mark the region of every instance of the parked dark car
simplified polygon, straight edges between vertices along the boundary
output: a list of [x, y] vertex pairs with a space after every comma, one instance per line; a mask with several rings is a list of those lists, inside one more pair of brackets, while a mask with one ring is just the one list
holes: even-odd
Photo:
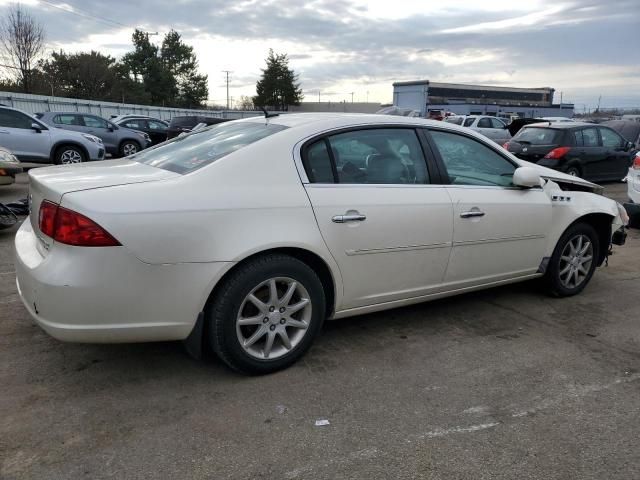
[[627, 175], [635, 150], [634, 144], [626, 140], [611, 128], [599, 125], [572, 122], [551, 123], [545, 122], [525, 126], [508, 142], [503, 145], [505, 149], [522, 159], [572, 175], [578, 176], [592, 181], [621, 180]]
[[611, 120], [602, 123], [601, 125], [606, 126], [613, 129], [617, 132], [628, 141], [633, 142], [636, 146], [636, 148], [640, 148], [640, 122], [636, 121], [628, 120]]
[[145, 133], [118, 126], [113, 123], [98, 116], [86, 113], [70, 112], [47, 112], [43, 113], [37, 113], [36, 117], [47, 124], [61, 129], [75, 131], [93, 135], [102, 139], [106, 152], [115, 157], [125, 157], [136, 153], [141, 150], [150, 146], [151, 142], [149, 136]]
[[147, 117], [143, 117], [133, 118], [129, 117], [115, 122], [117, 125], [146, 133], [150, 137], [152, 146], [161, 143], [167, 140], [168, 123], [158, 119]]
[[207, 125], [212, 125], [224, 122], [229, 120], [219, 118], [202, 116], [178, 116], [172, 118], [169, 124], [167, 135], [168, 139], [178, 136], [181, 133], [191, 131], [198, 123], [204, 123]]

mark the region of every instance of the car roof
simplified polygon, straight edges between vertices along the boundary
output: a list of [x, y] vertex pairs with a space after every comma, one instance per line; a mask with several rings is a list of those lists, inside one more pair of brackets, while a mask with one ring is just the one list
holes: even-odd
[[569, 122], [554, 122], [546, 121], [544, 122], [534, 123], [526, 125], [526, 126], [522, 128], [539, 128], [562, 129], [568, 129], [580, 127], [588, 126], [592, 127], [596, 125], [590, 123], [573, 121]]

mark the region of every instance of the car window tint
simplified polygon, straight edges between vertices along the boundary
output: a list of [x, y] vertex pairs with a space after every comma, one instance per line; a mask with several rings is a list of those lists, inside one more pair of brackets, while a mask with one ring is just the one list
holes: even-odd
[[124, 125], [125, 127], [135, 129], [140, 129], [144, 128], [144, 124], [143, 121], [137, 120], [128, 120]]
[[167, 127], [163, 124], [162, 123], [150, 120], [147, 122], [149, 129], [154, 130], [166, 130]]
[[[147, 149], [127, 158], [156, 167], [182, 174], [188, 173], [214, 162], [235, 151], [288, 128], [284, 126], [273, 123], [239, 121], [224, 123], [181, 136], [176, 137], [156, 147]], [[267, 156], [264, 161], [269, 161]]]
[[471, 126], [474, 122], [475, 121], [475, 117], [469, 117], [471, 118], [466, 118], [464, 122], [464, 126], [467, 127]]
[[501, 121], [497, 119], [492, 118], [490, 120], [493, 128], [502, 129], [506, 128], [505, 127], [505, 124]]
[[613, 148], [618, 148], [622, 146], [624, 142], [622, 138], [617, 133], [612, 130], [605, 128], [600, 128], [600, 133], [602, 138], [602, 142], [604, 147]]
[[421, 146], [416, 133], [413, 129], [403, 129], [397, 128], [389, 129], [382, 128], [357, 130], [331, 136], [328, 139], [335, 162], [339, 183], [360, 184], [423, 184], [428, 182], [428, 176], [424, 157]]
[[19, 112], [8, 110], [0, 109], [0, 126], [9, 128], [30, 129], [33, 122], [33, 120], [27, 116]]
[[334, 178], [330, 155], [328, 152], [326, 143], [324, 139], [321, 139], [313, 144], [307, 149], [304, 164], [307, 175], [311, 183], [334, 183]]
[[558, 143], [560, 132], [557, 130], [548, 128], [532, 127], [522, 129], [513, 137], [513, 141], [534, 145], [552, 145]]
[[491, 119], [487, 118], [481, 118], [478, 123], [478, 128], [492, 128], [492, 126]]
[[59, 115], [53, 118], [54, 123], [59, 124], [75, 126], [83, 126], [83, 123], [78, 115], [70, 114], [63, 114]]
[[500, 186], [506, 187], [512, 185], [512, 179], [516, 166], [487, 146], [478, 141], [465, 136], [447, 132], [437, 131], [431, 131], [431, 136], [439, 152], [448, 174], [451, 184], [457, 185]]
[[573, 132], [574, 136], [575, 145], [578, 146], [584, 146], [583, 136], [582, 134], [582, 130], [577, 130]]
[[85, 126], [93, 128], [103, 128], [105, 129], [109, 127], [108, 123], [104, 120], [97, 117], [84, 115], [83, 118]]
[[583, 145], [586, 147], [595, 147], [599, 146], [598, 134], [596, 128], [587, 128], [582, 130], [583, 140]]

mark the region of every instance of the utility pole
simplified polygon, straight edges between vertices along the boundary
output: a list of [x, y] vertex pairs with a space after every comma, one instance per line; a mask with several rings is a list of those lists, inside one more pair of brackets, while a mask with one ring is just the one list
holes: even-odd
[[221, 71], [226, 74], [226, 107], [228, 111], [230, 107], [229, 86], [229, 75], [233, 72], [226, 70]]
[[321, 101], [321, 91], [319, 88], [318, 93], [318, 103], [322, 102]]
[[351, 103], [355, 102], [354, 101], [354, 93], [356, 92], [350, 92], [351, 98]]
[[369, 91], [367, 91], [366, 94], [367, 103], [369, 103]]
[[596, 111], [598, 112], [600, 111], [600, 107], [601, 101], [602, 96], [600, 95], [599, 97]]

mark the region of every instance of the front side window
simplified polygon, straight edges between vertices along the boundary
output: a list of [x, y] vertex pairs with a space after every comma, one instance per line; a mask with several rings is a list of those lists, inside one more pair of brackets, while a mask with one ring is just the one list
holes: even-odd
[[512, 185], [512, 179], [516, 166], [493, 150], [476, 140], [462, 135], [439, 131], [431, 131], [430, 134], [439, 152], [448, 174], [450, 183], [456, 185], [498, 186], [507, 187]]
[[92, 128], [101, 128], [106, 129], [109, 127], [108, 123], [104, 120], [97, 117], [84, 115], [83, 118], [85, 126]]
[[185, 174], [212, 163], [235, 151], [288, 128], [285, 126], [272, 123], [239, 121], [223, 123], [182, 136], [178, 136], [156, 147], [144, 150], [127, 158], [149, 165], [178, 173]]
[[134, 129], [139, 130], [143, 129], [144, 127], [144, 122], [140, 120], [128, 120], [124, 125], [125, 127]]
[[23, 129], [30, 129], [33, 122], [33, 120], [27, 116], [19, 112], [11, 110], [0, 109], [0, 127], [14, 128]]
[[462, 117], [451, 117], [444, 120], [448, 123], [451, 123], [457, 125], [462, 125], [463, 119]]
[[[334, 171], [338, 183], [351, 184], [423, 184], [429, 182], [425, 159], [416, 133], [413, 129], [395, 128], [377, 128], [351, 131], [330, 136], [314, 143], [307, 149], [305, 165], [310, 182], [327, 183], [330, 176], [329, 172]], [[325, 158], [329, 155], [334, 164], [328, 163]], [[322, 172], [321, 177], [317, 172]]]
[[495, 118], [491, 118], [490, 120], [493, 128], [500, 129], [505, 129], [506, 127], [505, 123]]
[[166, 125], [163, 124], [159, 122], [151, 120], [147, 121], [147, 122], [149, 129], [154, 130], [165, 130], [167, 129]]
[[481, 118], [478, 123], [478, 128], [492, 128], [492, 126], [491, 119], [487, 118]]
[[61, 114], [54, 117], [54, 123], [59, 124], [73, 126], [83, 126], [83, 123], [78, 115], [68, 114]]
[[465, 127], [469, 127], [474, 124], [475, 118], [476, 117], [469, 117], [465, 119], [464, 124]]
[[600, 128], [600, 132], [602, 141], [604, 147], [613, 148], [620, 148], [624, 143], [623, 139], [617, 133], [612, 130], [605, 128]]

